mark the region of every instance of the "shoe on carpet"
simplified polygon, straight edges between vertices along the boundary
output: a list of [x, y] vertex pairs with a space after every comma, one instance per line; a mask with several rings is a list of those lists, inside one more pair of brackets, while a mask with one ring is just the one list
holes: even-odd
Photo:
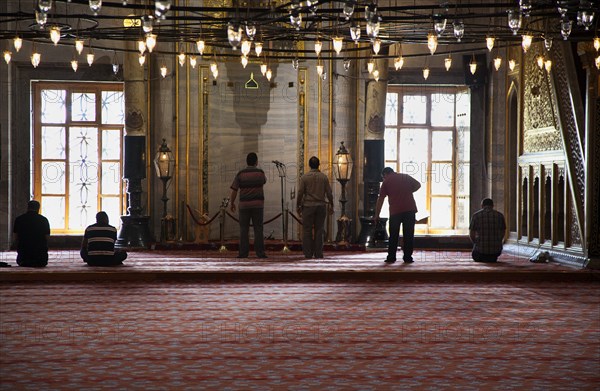
[[245, 256], [239, 255], [235, 258], [248, 258], [248, 256]]
[[414, 263], [414, 260], [412, 259], [404, 259], [403, 262], [408, 264], [413, 263]]
[[386, 258], [384, 262], [388, 264], [392, 264], [396, 262], [396, 261], [397, 260], [393, 259]]
[[267, 258], [269, 257], [265, 254], [261, 254], [263, 255], [259, 255], [256, 257], [261, 258]]

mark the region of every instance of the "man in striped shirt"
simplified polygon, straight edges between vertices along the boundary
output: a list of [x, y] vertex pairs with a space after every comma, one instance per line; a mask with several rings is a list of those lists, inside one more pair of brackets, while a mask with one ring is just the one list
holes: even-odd
[[481, 205], [482, 209], [476, 212], [472, 217], [469, 228], [469, 236], [474, 245], [472, 253], [473, 260], [477, 262], [496, 262], [503, 249], [503, 244], [506, 228], [505, 218], [501, 212], [495, 210], [492, 198], [487, 198], [482, 201]]
[[236, 210], [235, 202], [238, 192], [240, 196], [239, 215], [240, 236], [239, 251], [238, 258], [247, 258], [249, 254], [249, 229], [251, 221], [254, 229], [254, 249], [258, 258], [267, 258], [264, 247], [263, 224], [264, 198], [263, 187], [266, 182], [266, 176], [263, 170], [257, 167], [258, 161], [257, 153], [252, 152], [248, 154], [246, 159], [247, 167], [238, 172], [231, 186], [230, 205], [231, 210], [234, 214]]
[[127, 258], [127, 252], [120, 250], [115, 250], [114, 246], [117, 238], [117, 232], [116, 228], [110, 225], [108, 215], [103, 211], [96, 213], [96, 224], [91, 225], [86, 228], [80, 253], [83, 260], [90, 266], [110, 266], [121, 265], [123, 261]]

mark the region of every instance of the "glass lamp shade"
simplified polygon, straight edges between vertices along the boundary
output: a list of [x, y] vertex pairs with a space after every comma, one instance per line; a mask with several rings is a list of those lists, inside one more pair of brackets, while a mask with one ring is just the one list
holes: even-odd
[[524, 52], [526, 53], [529, 49], [531, 46], [533, 40], [533, 36], [529, 34], [524, 34], [522, 37], [522, 47]]
[[241, 25], [236, 21], [232, 21], [228, 23], [227, 32], [228, 40], [234, 51], [240, 45], [242, 38], [243, 31]]
[[471, 62], [469, 63], [469, 67], [471, 74], [475, 75], [477, 68], [477, 63], [474, 58], [473, 58]]
[[486, 46], [490, 52], [491, 52], [495, 44], [495, 38], [493, 37], [486, 37]]
[[447, 19], [439, 15], [434, 18], [434, 29], [438, 36], [441, 36], [445, 30], [447, 23]]
[[80, 39], [76, 39], [75, 42], [75, 47], [78, 54], [80, 54], [83, 52], [84, 46], [84, 41]]
[[251, 41], [244, 39], [243, 39], [241, 43], [241, 51], [244, 56], [248, 56], [251, 50]]
[[262, 53], [263, 45], [264, 44], [260, 42], [256, 42], [255, 45], [255, 51], [257, 58]]
[[342, 141], [339, 149], [336, 154], [336, 159], [334, 163], [334, 175], [338, 181], [348, 181], [351, 175], [353, 166], [353, 162], [351, 157], [343, 142]]
[[167, 179], [172, 177], [172, 173], [174, 166], [175, 159], [171, 151], [168, 147], [164, 138], [163, 142], [155, 156], [154, 163], [155, 168], [157, 177], [163, 179]]
[[508, 25], [511, 30], [513, 33], [513, 35], [517, 35], [519, 29], [521, 28], [522, 24], [522, 15], [519, 11], [515, 10], [509, 10], [508, 13]]
[[18, 36], [16, 36], [13, 40], [13, 44], [16, 51], [17, 53], [21, 49], [23, 42], [22, 38], [21, 38]]
[[494, 59], [494, 66], [497, 72], [500, 68], [502, 63], [502, 58], [498, 57], [497, 57], [495, 58]]
[[202, 55], [203, 55], [205, 48], [205, 41], [201, 39], [197, 41], [196, 42], [197, 49], [201, 56]]
[[335, 49], [336, 54], [340, 54], [341, 51], [343, 47], [343, 38], [341, 37], [334, 37], [332, 40], [334, 51]]
[[427, 45], [432, 55], [434, 54], [436, 50], [438, 45], [438, 41], [437, 36], [433, 34], [429, 34], [428, 37], [427, 41], [428, 41]]
[[351, 27], [350, 28], [350, 33], [352, 40], [356, 43], [358, 43], [360, 39], [361, 33], [361, 29], [359, 25], [355, 25]]
[[402, 69], [404, 62], [404, 60], [402, 56], [399, 56], [394, 59], [394, 66], [396, 70], [398, 70]]
[[54, 26], [50, 28], [49, 32], [51, 41], [54, 43], [54, 46], [58, 46], [57, 45], [60, 40], [61, 36], [61, 31], [59, 27], [55, 26]]
[[453, 23], [453, 25], [454, 35], [458, 42], [461, 42], [461, 40], [464, 35], [464, 31], [465, 27], [464, 28], [464, 23], [462, 20], [458, 20]]
[[452, 65], [452, 58], [450, 57], [448, 57], [444, 59], [444, 64], [446, 71], [449, 71]]

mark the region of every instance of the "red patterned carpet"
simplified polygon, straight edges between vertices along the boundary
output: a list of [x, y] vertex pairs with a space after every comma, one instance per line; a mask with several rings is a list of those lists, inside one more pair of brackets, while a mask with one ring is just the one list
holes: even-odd
[[[131, 253], [126, 266], [108, 269], [87, 267], [62, 252], [53, 252], [50, 266], [40, 271], [15, 267], [0, 270], [0, 390], [431, 390], [600, 390], [600, 285], [586, 272], [548, 264], [532, 264], [525, 259], [506, 255], [498, 265], [480, 265], [469, 261], [467, 252], [419, 252], [413, 265], [383, 265], [381, 253], [335, 253], [323, 260], [305, 260], [297, 254], [275, 255], [266, 260], [236, 260], [232, 254], [155, 252]], [[149, 279], [148, 275], [164, 275], [186, 273], [189, 278]], [[244, 271], [267, 273], [265, 278], [245, 278]], [[386, 281], [374, 274], [407, 276]], [[520, 276], [513, 283], [503, 278], [510, 273]], [[478, 275], [479, 282], [460, 282], [459, 273], [471, 281]], [[443, 282], [445, 273], [455, 273], [449, 282]], [[318, 280], [318, 272], [328, 277]], [[301, 277], [315, 272], [311, 279]]]
[[426, 389], [495, 390], [596, 390], [600, 388], [600, 298], [598, 286], [592, 283], [436, 284], [350, 282], [346, 283], [166, 283], [106, 282], [98, 283], [0, 283], [0, 389], [5, 390], [253, 390], [422, 390]]
[[[440, 250], [436, 251], [414, 251], [414, 264], [405, 264], [401, 261], [389, 266], [383, 262], [386, 256], [385, 251], [327, 251], [324, 259], [304, 259], [301, 252], [269, 251], [269, 259], [258, 259], [252, 256], [246, 259], [236, 259], [237, 252], [230, 250], [225, 252], [202, 250], [171, 250], [130, 252], [123, 266], [110, 268], [90, 267], [83, 263], [77, 250], [50, 251], [49, 267], [39, 269], [13, 267], [0, 269], [0, 281], [89, 281], [126, 279], [131, 280], [170, 280], [174, 279], [203, 280], [218, 280], [243, 279], [255, 281], [259, 279], [268, 280], [287, 278], [295, 280], [325, 279], [332, 280], [353, 278], [358, 279], [421, 281], [480, 281], [551, 280], [564, 281], [599, 280], [600, 273], [584, 269], [576, 269], [556, 264], [535, 264], [528, 261], [529, 255], [502, 254], [497, 264], [485, 264], [473, 262], [469, 251]], [[4, 261], [15, 266], [16, 252], [0, 253]]]

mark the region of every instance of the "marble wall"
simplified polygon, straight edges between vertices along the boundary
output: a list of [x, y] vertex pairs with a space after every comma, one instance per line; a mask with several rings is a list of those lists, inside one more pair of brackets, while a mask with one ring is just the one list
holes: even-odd
[[[286, 62], [270, 64], [273, 76], [270, 81], [260, 73], [260, 62], [252, 61], [244, 69], [238, 61], [219, 62], [219, 76], [215, 80], [204, 62], [195, 69], [171, 64], [173, 71], [165, 78], [151, 78], [151, 111], [150, 128], [151, 150], [156, 151], [161, 139], [165, 138], [177, 157], [176, 173], [169, 190], [169, 211], [178, 221], [178, 238], [193, 240], [194, 226], [186, 208], [187, 204], [212, 218], [217, 213], [224, 199], [230, 196], [230, 185], [236, 173], [245, 166], [246, 155], [250, 152], [257, 152], [260, 166], [266, 173], [268, 181], [265, 187], [265, 220], [269, 220], [282, 212], [282, 192], [284, 205], [294, 212], [296, 200], [292, 199], [299, 176], [308, 169], [307, 164], [309, 158], [314, 155], [320, 158], [322, 171], [330, 177], [336, 200], [341, 190], [332, 175], [331, 163], [342, 140], [353, 154], [358, 137], [357, 124], [356, 79], [337, 74], [342, 65], [332, 61], [327, 68], [328, 78], [319, 81], [315, 70], [300, 64], [298, 71]], [[277, 239], [283, 238], [281, 218], [266, 225], [265, 234]], [[237, 222], [227, 217], [225, 237], [233, 238], [238, 236]], [[161, 212], [160, 197], [155, 196], [150, 199], [153, 215]], [[350, 191], [347, 212], [354, 214], [355, 192]], [[211, 239], [219, 238], [219, 227], [217, 219], [211, 226]], [[298, 228], [290, 225], [289, 238], [297, 237]], [[285, 173], [279, 171], [273, 161], [285, 163]], [[152, 224], [155, 232], [161, 228], [156, 218]], [[335, 214], [328, 223], [333, 232]], [[162, 63], [153, 63], [153, 73]], [[161, 188], [154, 184], [155, 193]]]

